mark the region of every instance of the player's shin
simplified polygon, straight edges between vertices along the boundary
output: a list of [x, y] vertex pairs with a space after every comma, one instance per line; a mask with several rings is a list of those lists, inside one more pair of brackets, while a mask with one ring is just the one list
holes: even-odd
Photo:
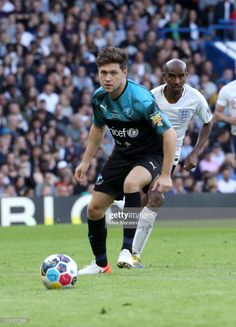
[[105, 217], [101, 218], [103, 219], [98, 220], [94, 220], [88, 219], [88, 236], [93, 253], [95, 257], [96, 263], [97, 265], [101, 267], [105, 267], [107, 264], [106, 243], [107, 233], [107, 229], [105, 225]]
[[134, 255], [141, 255], [146, 244], [152, 231], [154, 222], [157, 215], [157, 212], [149, 209], [150, 208], [144, 207], [140, 214], [139, 222], [138, 223], [133, 242], [132, 251]]
[[132, 224], [132, 218], [136, 213], [138, 216], [138, 211], [141, 206], [141, 199], [140, 192], [136, 192], [132, 193], [126, 193], [125, 196], [125, 201], [124, 214], [129, 218], [125, 219], [124, 217], [123, 232], [123, 242], [122, 249], [126, 249], [130, 251], [131, 254], [132, 252], [132, 246], [133, 240], [135, 233], [136, 228], [136, 224]]

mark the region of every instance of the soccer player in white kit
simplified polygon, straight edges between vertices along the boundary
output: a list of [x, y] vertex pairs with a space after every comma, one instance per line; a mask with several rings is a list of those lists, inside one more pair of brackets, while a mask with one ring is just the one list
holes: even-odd
[[[236, 154], [236, 80], [234, 80], [221, 88], [219, 93], [215, 108], [215, 116], [216, 120], [224, 121], [230, 124], [231, 124], [231, 131], [233, 144], [234, 152], [235, 156]], [[225, 114], [224, 111], [228, 107], [229, 115]]]
[[[163, 73], [166, 83], [151, 90], [161, 111], [165, 114], [175, 130], [177, 135], [177, 149], [172, 171], [173, 172], [174, 168], [178, 163], [184, 137], [190, 121], [194, 115], [197, 115], [201, 120], [203, 124], [200, 130], [196, 144], [191, 152], [185, 160], [184, 167], [186, 170], [190, 170], [195, 167], [201, 150], [208, 138], [212, 128], [213, 122], [213, 116], [210, 110], [207, 102], [203, 95], [197, 90], [186, 84], [185, 83], [188, 74], [186, 64], [182, 61], [178, 59], [172, 59], [165, 64]], [[140, 256], [145, 246], [153, 228], [153, 225], [157, 215], [157, 210], [153, 211], [151, 208], [150, 203], [152, 203], [152, 207], [160, 208], [164, 201], [164, 193], [154, 192], [150, 186], [148, 194], [148, 202], [141, 212], [140, 217], [133, 242], [133, 268], [143, 268], [140, 258]], [[236, 96], [235, 98], [235, 107], [236, 105]]]

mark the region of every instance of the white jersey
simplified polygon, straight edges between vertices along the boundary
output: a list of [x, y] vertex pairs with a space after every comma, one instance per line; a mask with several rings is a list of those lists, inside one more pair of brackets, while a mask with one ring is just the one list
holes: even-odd
[[[235, 117], [236, 117], [236, 80], [229, 83], [222, 87], [218, 95], [218, 98], [216, 103], [220, 105], [221, 106], [228, 108], [230, 116]], [[233, 135], [236, 135], [236, 125], [231, 125], [231, 131]]]
[[177, 140], [175, 164], [178, 162], [179, 158], [184, 137], [190, 121], [193, 116], [196, 115], [199, 117], [203, 124], [210, 122], [212, 120], [213, 116], [210, 110], [207, 102], [203, 95], [197, 90], [188, 85], [184, 84], [184, 89], [181, 98], [175, 103], [169, 103], [166, 98], [164, 94], [164, 89], [166, 84], [157, 87], [151, 90], [155, 98], [160, 109], [166, 116], [172, 125], [177, 135]]

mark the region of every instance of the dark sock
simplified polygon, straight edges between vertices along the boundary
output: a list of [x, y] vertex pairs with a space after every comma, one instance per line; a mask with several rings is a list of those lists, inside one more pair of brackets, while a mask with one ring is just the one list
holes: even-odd
[[107, 230], [106, 226], [105, 225], [105, 217], [101, 218], [103, 219], [98, 220], [94, 220], [88, 219], [88, 236], [96, 262], [97, 265], [101, 267], [105, 267], [107, 264], [106, 244]]
[[[132, 193], [126, 193], [124, 194], [125, 198], [125, 202], [124, 211], [126, 213], [133, 212], [138, 213], [138, 208], [142, 207], [141, 206], [141, 199], [140, 192], [136, 192]], [[136, 224], [133, 224], [128, 225], [128, 226], [124, 224], [123, 227], [123, 242], [122, 249], [128, 249], [132, 254], [132, 245], [136, 229]], [[135, 208], [132, 212], [131, 208]], [[132, 219], [131, 222], [132, 223]]]

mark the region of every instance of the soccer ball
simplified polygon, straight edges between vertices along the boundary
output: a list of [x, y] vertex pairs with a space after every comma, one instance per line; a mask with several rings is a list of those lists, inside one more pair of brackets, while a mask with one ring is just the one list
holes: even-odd
[[50, 289], [65, 288], [70, 288], [74, 287], [78, 277], [78, 270], [76, 262], [71, 258], [67, 255], [61, 254], [53, 254], [46, 258], [43, 262], [40, 268], [40, 272], [42, 277], [42, 281], [46, 288]]

